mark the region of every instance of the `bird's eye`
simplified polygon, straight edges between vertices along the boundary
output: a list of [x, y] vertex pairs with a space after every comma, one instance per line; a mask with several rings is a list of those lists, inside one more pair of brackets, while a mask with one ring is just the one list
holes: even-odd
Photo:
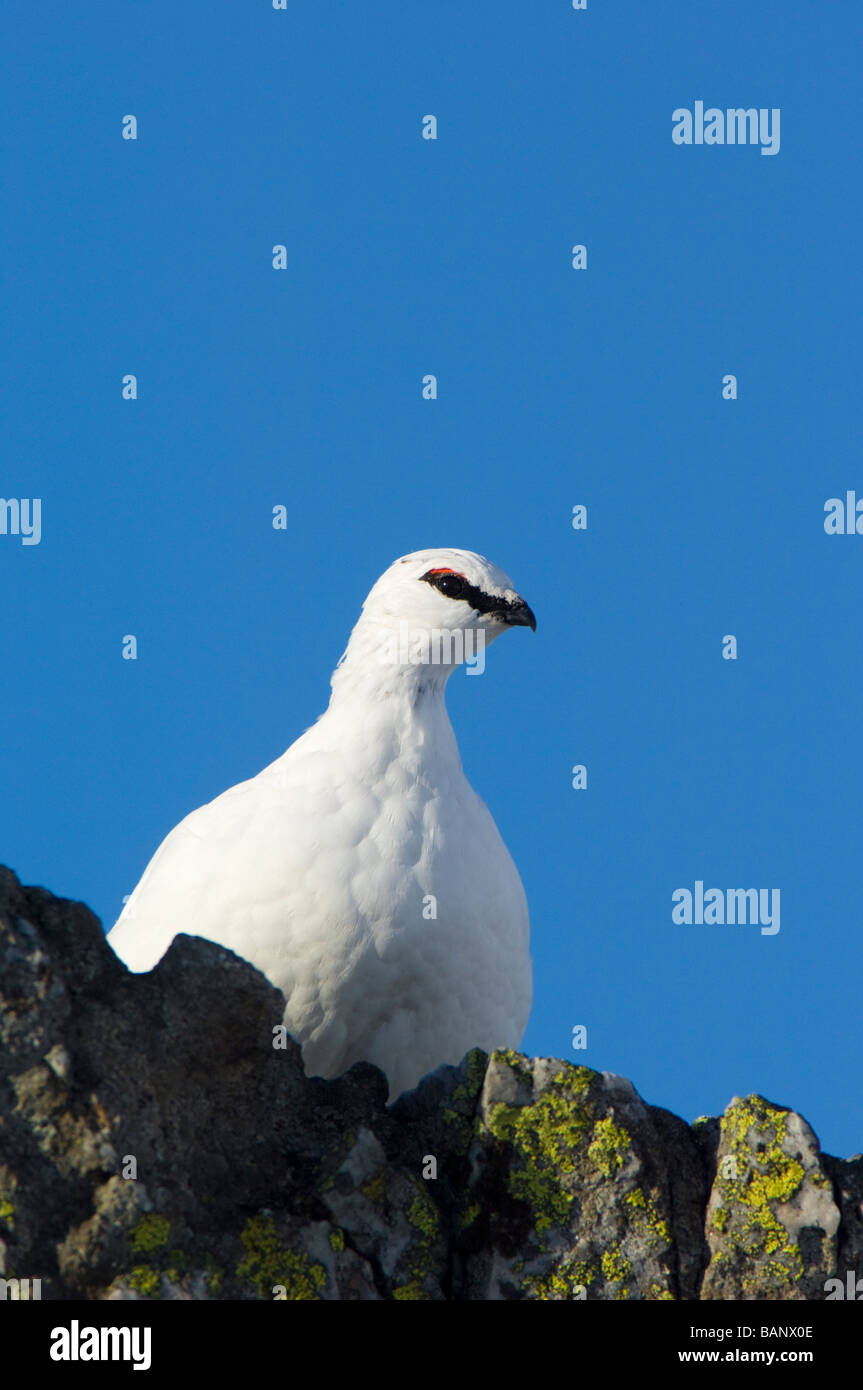
[[460, 576], [453, 574], [443, 574], [437, 578], [437, 586], [442, 593], [451, 598], [457, 598], [463, 593], [465, 586], [465, 582]]
[[473, 592], [469, 583], [462, 575], [447, 568], [435, 568], [426, 572], [421, 578], [447, 597], [455, 599], [463, 597], [470, 602]]

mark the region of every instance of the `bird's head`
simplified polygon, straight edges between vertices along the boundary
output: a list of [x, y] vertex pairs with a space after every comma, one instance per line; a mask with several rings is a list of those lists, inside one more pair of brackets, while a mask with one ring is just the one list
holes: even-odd
[[374, 585], [363, 606], [364, 612], [376, 621], [388, 624], [402, 620], [453, 631], [471, 629], [484, 631], [487, 643], [511, 626], [536, 626], [534, 615], [505, 573], [485, 558], [470, 551], [455, 549], [431, 549], [412, 553], [395, 561]]
[[367, 596], [346, 657], [361, 642], [365, 661], [381, 667], [396, 666], [405, 674], [413, 669], [424, 683], [438, 675], [443, 682], [456, 665], [464, 663], [471, 672], [483, 671], [485, 647], [511, 626], [536, 627], [535, 615], [504, 572], [479, 554], [460, 549], [428, 549], [400, 557], [380, 577]]

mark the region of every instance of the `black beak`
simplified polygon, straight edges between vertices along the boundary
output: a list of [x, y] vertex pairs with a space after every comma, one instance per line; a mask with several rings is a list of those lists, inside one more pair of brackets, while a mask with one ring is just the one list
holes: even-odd
[[529, 626], [532, 631], [536, 632], [536, 621], [534, 613], [526, 602], [520, 598], [512, 602], [502, 605], [500, 609], [496, 611], [496, 615], [509, 625]]

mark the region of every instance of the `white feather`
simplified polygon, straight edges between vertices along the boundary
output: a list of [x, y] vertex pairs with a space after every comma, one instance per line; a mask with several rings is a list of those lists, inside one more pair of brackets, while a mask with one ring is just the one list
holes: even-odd
[[[518, 873], [486, 806], [465, 779], [443, 694], [452, 666], [382, 662], [382, 644], [406, 621], [416, 628], [482, 631], [487, 646], [508, 624], [441, 593], [421, 577], [433, 568], [452, 568], [487, 595], [519, 600], [507, 576], [477, 554], [456, 550], [429, 550], [398, 559], [373, 587], [333, 678], [329, 709], [277, 761], [190, 814], [171, 831], [154, 855], [108, 939], [132, 971], [151, 970], [179, 931], [219, 942], [259, 967], [286, 996], [284, 1023], [301, 1044], [307, 1072], [331, 1078], [361, 1059], [378, 1064], [388, 1076], [392, 1098], [442, 1063], [457, 1063], [470, 1047], [519, 1047], [532, 1002], [528, 908]], [[436, 898], [436, 919], [422, 915], [429, 894]]]

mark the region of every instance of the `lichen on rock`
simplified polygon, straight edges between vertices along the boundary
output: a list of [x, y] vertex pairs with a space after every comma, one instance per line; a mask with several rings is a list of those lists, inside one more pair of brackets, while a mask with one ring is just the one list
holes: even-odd
[[692, 1126], [641, 1099], [626, 1079], [553, 1059], [473, 1049], [458, 1066], [443, 1066], [390, 1107], [386, 1078], [365, 1062], [333, 1081], [306, 1076], [296, 1042], [274, 1051], [271, 1030], [282, 1017], [284, 999], [255, 968], [213, 943], [181, 935], [151, 973], [131, 976], [112, 953], [93, 914], [0, 871], [0, 1276], [20, 1269], [41, 1280], [42, 1299], [116, 1300], [450, 1301], [507, 1299], [545, 1301], [823, 1298], [826, 1279], [863, 1265], [863, 1161], [829, 1158], [801, 1116], [756, 1096], [733, 1101], [721, 1119], [703, 1117]]
[[711, 1257], [701, 1296], [743, 1299], [803, 1299], [821, 1293], [829, 1270], [835, 1267], [840, 1213], [833, 1198], [832, 1185], [822, 1165], [818, 1142], [805, 1120], [757, 1095], [731, 1101], [721, 1120], [714, 1181], [707, 1210], [706, 1231]]

